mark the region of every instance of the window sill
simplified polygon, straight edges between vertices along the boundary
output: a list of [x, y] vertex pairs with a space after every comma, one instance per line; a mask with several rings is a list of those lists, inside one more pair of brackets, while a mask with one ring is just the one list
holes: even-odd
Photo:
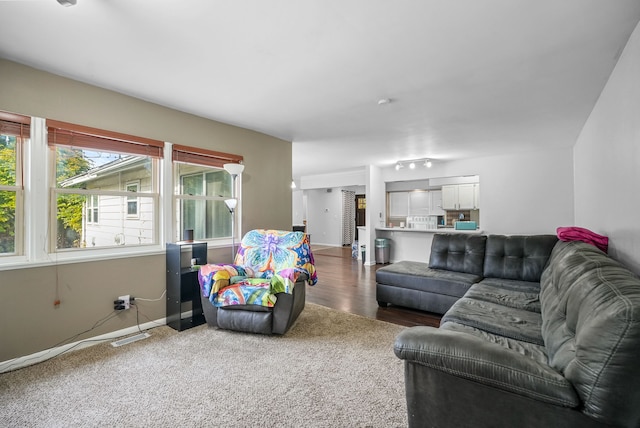
[[0, 271], [50, 266], [54, 265], [80, 263], [87, 262], [93, 262], [123, 258], [140, 257], [164, 254], [164, 248], [157, 245], [152, 246], [138, 247], [124, 250], [119, 248], [116, 252], [112, 249], [81, 250], [48, 254], [46, 259], [31, 261], [24, 257], [17, 258], [5, 261], [0, 258]]
[[[34, 261], [29, 261], [26, 256], [11, 256], [4, 259], [0, 257], [0, 271], [50, 266], [54, 265], [93, 262], [123, 258], [140, 257], [158, 255], [163, 255], [166, 247], [158, 245], [150, 245], [149, 246], [128, 248], [124, 249], [120, 248], [91, 249], [66, 251], [49, 254], [46, 259]], [[231, 239], [222, 239], [213, 241], [197, 241], [200, 242], [206, 242], [209, 249], [214, 248], [223, 248], [231, 246]], [[239, 246], [238, 241], [235, 246]]]

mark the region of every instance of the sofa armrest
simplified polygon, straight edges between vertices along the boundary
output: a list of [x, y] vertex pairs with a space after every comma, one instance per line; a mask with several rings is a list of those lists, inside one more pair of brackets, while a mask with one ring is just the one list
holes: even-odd
[[284, 334], [290, 329], [304, 308], [306, 301], [306, 276], [303, 278], [299, 277], [295, 285], [291, 294], [285, 293], [276, 293], [277, 299], [273, 309], [273, 320], [272, 333], [277, 334]]
[[442, 330], [430, 327], [412, 327], [403, 331], [397, 336], [394, 348], [396, 356], [403, 360], [428, 367], [471, 381], [563, 407], [577, 407], [580, 401], [572, 385], [560, 374], [547, 365], [499, 345], [462, 332]]

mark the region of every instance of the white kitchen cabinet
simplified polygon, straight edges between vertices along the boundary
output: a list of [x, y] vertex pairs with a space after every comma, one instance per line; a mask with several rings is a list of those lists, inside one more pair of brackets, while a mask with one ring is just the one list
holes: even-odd
[[475, 183], [471, 184], [447, 185], [442, 187], [442, 208], [445, 210], [458, 210], [479, 209], [479, 184]]
[[456, 210], [458, 206], [458, 185], [446, 185], [442, 187], [442, 208], [445, 210]]
[[475, 196], [475, 188], [476, 184], [459, 184], [458, 187], [458, 209], [476, 209]]

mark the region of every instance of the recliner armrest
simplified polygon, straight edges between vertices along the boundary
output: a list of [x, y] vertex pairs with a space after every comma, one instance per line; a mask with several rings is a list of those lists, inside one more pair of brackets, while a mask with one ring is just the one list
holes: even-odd
[[284, 334], [290, 329], [304, 308], [306, 301], [306, 279], [299, 277], [295, 284], [292, 294], [284, 293], [280, 293], [276, 294], [277, 300], [273, 308], [273, 321], [272, 332], [275, 334]]
[[396, 339], [394, 350], [397, 357], [408, 362], [426, 366], [462, 378], [563, 407], [576, 407], [580, 403], [572, 384], [560, 374], [547, 365], [538, 362], [517, 352], [462, 332], [442, 330], [430, 327], [412, 327], [401, 332]]

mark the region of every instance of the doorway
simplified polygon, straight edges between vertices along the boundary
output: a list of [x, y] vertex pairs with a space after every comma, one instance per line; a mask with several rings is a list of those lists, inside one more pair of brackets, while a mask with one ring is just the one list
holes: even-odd
[[362, 194], [356, 194], [355, 197], [355, 202], [356, 210], [355, 214], [356, 232], [355, 239], [359, 241], [357, 226], [366, 226], [366, 195]]

